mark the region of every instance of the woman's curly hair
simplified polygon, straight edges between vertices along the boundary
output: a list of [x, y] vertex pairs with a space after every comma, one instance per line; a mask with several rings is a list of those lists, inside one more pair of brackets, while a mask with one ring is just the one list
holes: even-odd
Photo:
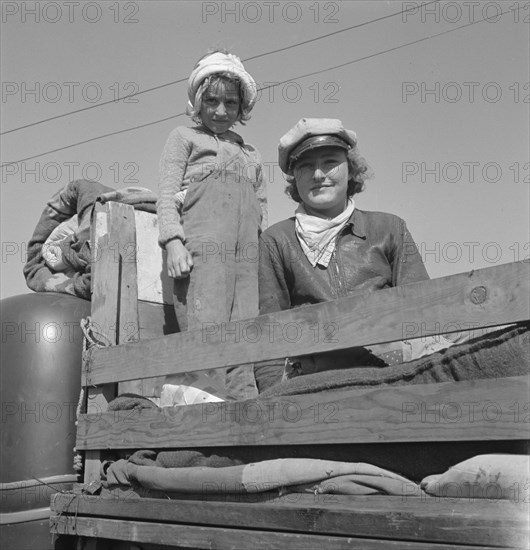
[[[361, 156], [356, 146], [347, 151], [348, 175], [348, 181], [347, 196], [350, 197], [364, 190], [366, 180], [372, 178], [373, 174], [366, 160]], [[285, 193], [296, 202], [301, 203], [302, 201], [297, 189], [295, 176], [288, 176], [286, 178], [288, 184], [285, 189]]]

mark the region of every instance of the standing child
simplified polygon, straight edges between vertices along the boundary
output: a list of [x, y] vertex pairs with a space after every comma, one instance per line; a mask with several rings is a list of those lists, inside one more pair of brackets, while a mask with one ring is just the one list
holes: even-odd
[[[223, 323], [258, 316], [257, 242], [261, 224], [266, 224], [266, 202], [260, 157], [257, 151], [230, 128], [236, 123], [247, 121], [257, 98], [256, 85], [238, 57], [225, 51], [215, 51], [200, 59], [191, 73], [188, 83], [188, 113], [198, 125], [193, 127], [178, 127], [170, 134], [161, 157], [159, 196], [157, 207], [159, 223], [159, 244], [167, 250], [168, 274], [174, 278], [174, 305], [180, 331], [199, 329], [223, 330]], [[230, 369], [171, 376], [171, 384], [188, 385], [219, 395], [224, 388], [228, 396], [238, 399], [254, 398], [257, 394], [252, 367], [247, 365]]]

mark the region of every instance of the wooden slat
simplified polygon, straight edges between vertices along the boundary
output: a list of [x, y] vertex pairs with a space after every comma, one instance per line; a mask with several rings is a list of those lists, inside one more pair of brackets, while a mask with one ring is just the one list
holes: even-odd
[[[116, 344], [123, 344], [140, 341], [140, 335], [138, 305], [137, 250], [135, 219], [135, 212], [133, 207], [120, 208], [121, 220], [119, 226], [119, 268], [120, 266], [118, 293], [119, 305], [116, 338]], [[144, 395], [143, 380], [133, 380], [125, 382], [118, 383], [118, 394], [129, 392]]]
[[340, 495], [324, 495], [290, 494], [268, 503], [212, 502], [201, 500], [174, 500], [147, 498], [140, 499], [131, 491], [123, 491], [115, 498], [104, 498], [82, 495], [58, 494], [53, 497], [52, 510], [56, 515], [71, 514], [118, 518], [142, 521], [193, 523], [199, 525], [221, 525], [227, 528], [255, 529], [312, 533], [322, 535], [345, 535], [355, 537], [373, 537], [398, 540], [428, 541], [442, 543], [500, 546], [523, 546], [528, 539], [528, 505], [522, 506], [509, 501], [492, 502], [487, 500], [477, 501], [423, 497], [393, 497], [389, 496], [355, 497]]
[[426, 332], [460, 331], [467, 326], [483, 327], [530, 319], [530, 263], [518, 262], [359, 295], [324, 303], [262, 316], [252, 320], [205, 326], [202, 330], [186, 332], [118, 347], [98, 350], [93, 354], [90, 370], [84, 373], [84, 384], [98, 384], [243, 364], [290, 356], [301, 355], [424, 336]]
[[461, 441], [525, 439], [529, 437], [528, 411], [529, 377], [520, 377], [389, 387], [361, 390], [346, 390], [263, 400], [215, 403], [139, 411], [118, 411], [80, 418], [77, 436], [77, 449], [177, 448], [198, 446], [363, 443], [430, 441]]
[[[93, 336], [98, 344], [112, 346], [122, 342], [138, 340], [138, 299], [136, 287], [136, 271], [134, 209], [128, 205], [113, 202], [96, 208], [96, 217], [100, 220], [93, 238], [92, 279], [92, 299], [91, 316]], [[87, 397], [87, 411], [98, 414], [108, 409], [108, 402], [115, 396], [116, 390], [114, 383], [102, 388], [88, 388]], [[86, 454], [85, 459], [85, 483], [99, 479], [100, 457], [96, 454]], [[91, 366], [88, 358], [83, 366], [83, 371]], [[135, 384], [131, 390], [139, 385]]]
[[[178, 328], [173, 305], [152, 303], [139, 300], [138, 305], [138, 310], [140, 333], [140, 339], [152, 338], [159, 337], [177, 332]], [[150, 397], [159, 397], [161, 392], [162, 386], [165, 382], [165, 376], [162, 377], [146, 378], [142, 380], [142, 395]]]
[[175, 548], [230, 550], [252, 549], [257, 550], [313, 550], [343, 550], [347, 549], [380, 550], [385, 548], [393, 549], [428, 550], [476, 550], [488, 547], [479, 545], [457, 545], [374, 539], [300, 534], [292, 533], [196, 526], [108, 519], [102, 518], [63, 516], [55, 516], [50, 519], [53, 534], [75, 535], [166, 545]]
[[[96, 240], [93, 248], [92, 269], [92, 299], [91, 312], [92, 334], [100, 345], [115, 344], [115, 333], [118, 308], [118, 290], [119, 264], [115, 261], [113, 253], [109, 248], [109, 234], [105, 235]], [[111, 384], [98, 388], [91, 387], [87, 388], [87, 396], [86, 409], [88, 413], [100, 414], [108, 409], [108, 404], [115, 396], [115, 385]], [[84, 483], [100, 480], [100, 454], [95, 452], [87, 452], [84, 458]], [[88, 360], [84, 360], [83, 369], [88, 366]]]
[[160, 304], [165, 303], [173, 307], [173, 280], [167, 273], [167, 267], [166, 252], [157, 244], [159, 235], [157, 214], [136, 210], [135, 215], [136, 237], [138, 264], [138, 295], [140, 300]]

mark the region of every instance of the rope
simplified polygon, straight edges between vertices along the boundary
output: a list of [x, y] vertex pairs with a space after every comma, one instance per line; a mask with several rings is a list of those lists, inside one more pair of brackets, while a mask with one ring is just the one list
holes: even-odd
[[85, 345], [87, 351], [94, 347], [100, 348], [107, 347], [114, 345], [114, 343], [103, 333], [95, 329], [95, 325], [93, 324], [90, 315], [85, 319], [81, 319], [80, 324], [82, 330], [86, 340]]

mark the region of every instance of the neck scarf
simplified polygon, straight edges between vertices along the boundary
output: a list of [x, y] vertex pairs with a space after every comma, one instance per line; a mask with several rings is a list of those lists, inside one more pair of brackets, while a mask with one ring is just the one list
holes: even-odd
[[350, 218], [354, 210], [354, 200], [350, 198], [344, 211], [334, 218], [330, 219], [324, 219], [308, 214], [302, 204], [299, 205], [295, 213], [295, 231], [303, 251], [311, 264], [314, 268], [318, 264], [324, 267], [328, 267], [331, 258], [335, 249], [336, 243], [336, 238]]

